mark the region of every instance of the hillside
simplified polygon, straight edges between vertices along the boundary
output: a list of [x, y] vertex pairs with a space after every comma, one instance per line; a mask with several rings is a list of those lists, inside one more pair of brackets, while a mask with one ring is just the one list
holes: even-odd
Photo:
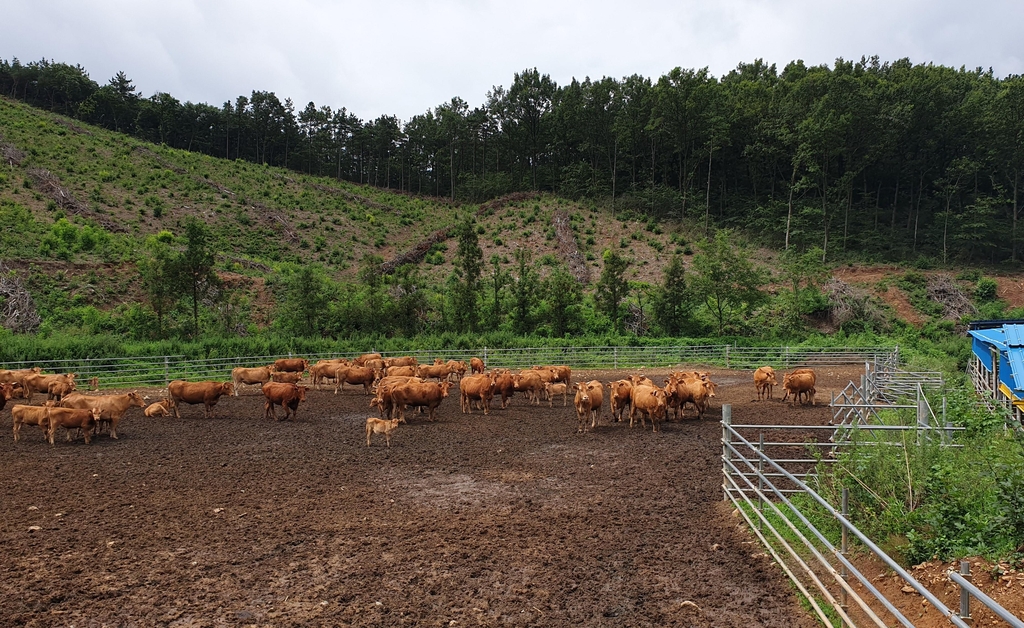
[[[0, 230], [5, 260], [24, 280], [45, 319], [73, 306], [91, 306], [104, 311], [144, 302], [137, 264], [146, 238], [165, 231], [179, 236], [184, 218], [195, 215], [211, 228], [217, 254], [216, 271], [229, 289], [244, 296], [251, 321], [259, 328], [271, 323], [277, 295], [268, 287], [284, 263], [300, 266], [316, 263], [333, 281], [355, 283], [363, 256], [378, 255], [390, 271], [401, 261], [415, 262], [424, 284], [440, 286], [450, 274], [456, 246], [449, 230], [464, 216], [474, 214], [486, 276], [495, 255], [503, 272], [514, 272], [514, 250], [526, 247], [541, 278], [557, 266], [567, 267], [589, 293], [601, 272], [601, 252], [608, 248], [630, 259], [627, 280], [659, 285], [667, 262], [677, 253], [688, 266], [702, 233], [702, 225], [655, 220], [588, 201], [577, 202], [544, 194], [516, 193], [479, 205], [465, 205], [243, 162], [224, 160], [147, 143], [6, 99], [0, 99], [0, 153], [6, 166], [0, 173]], [[895, 268], [890, 272], [840, 270], [836, 275], [874, 295], [910, 323], [921, 324], [937, 313], [912, 301], [898, 280], [903, 271]], [[999, 295], [1010, 308], [1024, 306], [1021, 277], [998, 278]], [[778, 256], [770, 250], [749, 250], [758, 266], [778, 274]], [[958, 280], [963, 291], [970, 292], [978, 277]]]

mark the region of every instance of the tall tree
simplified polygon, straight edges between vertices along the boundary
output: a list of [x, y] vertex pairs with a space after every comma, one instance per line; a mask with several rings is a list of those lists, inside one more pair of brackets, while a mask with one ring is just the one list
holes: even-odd
[[762, 303], [766, 297], [760, 288], [767, 280], [766, 274], [757, 268], [746, 254], [731, 244], [732, 234], [726, 230], [720, 230], [712, 240], [705, 240], [700, 243], [700, 252], [694, 256], [692, 264], [696, 274], [691, 284], [694, 295], [702, 300], [716, 320], [719, 334], [724, 335], [726, 323], [732, 324], [740, 322], [740, 317]]
[[455, 323], [461, 331], [477, 331], [479, 318], [477, 305], [483, 262], [483, 255], [478, 242], [475, 220], [467, 216], [456, 228], [456, 235], [458, 242], [454, 263], [457, 280], [456, 291], [453, 297]]
[[652, 299], [652, 306], [655, 320], [666, 335], [677, 336], [692, 328], [692, 296], [687, 288], [685, 273], [685, 267], [679, 255], [674, 255], [664, 270], [662, 283], [655, 292]]
[[175, 257], [170, 247], [173, 237], [169, 232], [162, 232], [147, 238], [144, 246], [145, 254], [139, 261], [139, 269], [149, 305], [157, 316], [157, 337], [161, 339], [164, 335], [164, 318], [177, 301], [180, 294], [175, 285], [174, 268]]
[[609, 318], [616, 332], [623, 333], [623, 319], [622, 304], [629, 292], [628, 278], [624, 275], [632, 261], [607, 248], [602, 255], [604, 265], [601, 276], [595, 288], [595, 300], [598, 310]]
[[548, 320], [551, 327], [552, 336], [558, 338], [563, 337], [570, 332], [579, 316], [579, 311], [582, 293], [580, 284], [564, 266], [558, 265], [552, 271], [545, 283], [545, 291], [547, 296]]
[[178, 254], [173, 265], [173, 272], [177, 285], [187, 294], [191, 304], [193, 325], [192, 326], [192, 337], [199, 334], [199, 304], [221, 284], [213, 269], [215, 261], [215, 250], [211, 233], [207, 225], [193, 216], [188, 216], [185, 221], [184, 230], [185, 249]]
[[533, 319], [533, 311], [536, 305], [538, 288], [538, 275], [532, 264], [532, 254], [529, 249], [520, 247], [515, 250], [514, 255], [517, 270], [511, 284], [513, 303], [512, 318], [515, 332], [520, 335], [524, 335], [532, 331]]

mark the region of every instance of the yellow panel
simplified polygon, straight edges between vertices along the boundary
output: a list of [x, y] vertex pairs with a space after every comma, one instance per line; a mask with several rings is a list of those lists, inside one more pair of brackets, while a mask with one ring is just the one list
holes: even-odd
[[1007, 398], [1015, 402], [1020, 401], [1004, 383], [1000, 383], [998, 388], [1001, 393]]

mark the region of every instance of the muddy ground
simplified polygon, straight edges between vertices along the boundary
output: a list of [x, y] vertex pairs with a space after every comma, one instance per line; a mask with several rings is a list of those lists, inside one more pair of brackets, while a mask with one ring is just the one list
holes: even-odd
[[[609, 422], [606, 404], [602, 423], [594, 433], [577, 434], [573, 407], [530, 407], [521, 396], [489, 416], [461, 414], [456, 395], [444, 401], [435, 424], [416, 416], [396, 431], [389, 450], [380, 439], [367, 449], [364, 433], [368, 397], [348, 387], [343, 394], [311, 393], [294, 424], [263, 419], [262, 395], [255, 387], [217, 404], [215, 419], [204, 419], [202, 406], [183, 406], [183, 418], [145, 418], [134, 408], [118, 429], [120, 440], [45, 444], [38, 428], [24, 427], [20, 443], [11, 440], [9, 408], [3, 412], [0, 457], [4, 471], [0, 520], [0, 626], [666, 626], [813, 626], [783, 575], [740, 528], [721, 499], [720, 403], [732, 403], [734, 422], [822, 424], [830, 418], [827, 406], [793, 408], [779, 401], [756, 403], [749, 372], [718, 371], [719, 397], [707, 417], [664, 424], [661, 434]], [[860, 374], [857, 367], [819, 368], [819, 401]], [[574, 373], [607, 382], [625, 372]]]

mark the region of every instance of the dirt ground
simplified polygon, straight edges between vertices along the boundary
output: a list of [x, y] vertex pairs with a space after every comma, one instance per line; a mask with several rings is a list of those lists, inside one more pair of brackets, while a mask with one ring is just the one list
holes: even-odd
[[[312, 392], [293, 423], [263, 419], [262, 394], [254, 387], [218, 403], [214, 419], [204, 419], [202, 406], [183, 406], [183, 418], [145, 418], [134, 408], [118, 428], [119, 438], [45, 444], [38, 428], [23, 427], [21, 443], [0, 439], [4, 474], [0, 521], [0, 626], [524, 626], [813, 626], [783, 575], [741, 529], [721, 500], [720, 403], [731, 403], [735, 423], [823, 424], [829, 420], [828, 395], [859, 375], [858, 367], [821, 367], [817, 392], [826, 405], [792, 408], [778, 400], [756, 404], [749, 372], [712, 371], [720, 394], [708, 416], [664, 424], [661, 434], [608, 422], [607, 400], [598, 430], [578, 435], [573, 407], [532, 407], [518, 395], [506, 410], [463, 415], [455, 395], [444, 401], [435, 424], [416, 416], [396, 431], [389, 450], [380, 439], [367, 448], [363, 428], [370, 409], [362, 391]], [[574, 373], [574, 379], [618, 379], [624, 372]], [[5, 409], [1, 425], [10, 428], [10, 413]]]

